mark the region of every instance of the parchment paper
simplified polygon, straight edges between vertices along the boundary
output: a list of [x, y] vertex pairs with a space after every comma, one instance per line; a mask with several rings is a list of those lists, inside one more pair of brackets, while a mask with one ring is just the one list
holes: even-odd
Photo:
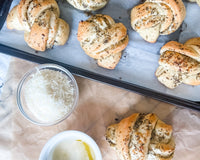
[[82, 131], [91, 136], [97, 143], [100, 148], [103, 158], [103, 160], [117, 160], [116, 153], [109, 145], [105, 139], [105, 130], [108, 125], [118, 122], [122, 119], [134, 113], [139, 112], [150, 113], [152, 112], [157, 114], [164, 122], [173, 126], [173, 134], [175, 138], [176, 146], [174, 160], [197, 160], [200, 156], [200, 113], [192, 110], [179, 108], [172, 105], [161, 102], [148, 98], [139, 95], [131, 92], [107, 85], [79, 77], [75, 77], [79, 87], [80, 95], [78, 105], [75, 111], [71, 114], [69, 118], [57, 125], [49, 127], [40, 127], [29, 122], [21, 114], [16, 103], [16, 89], [19, 82], [23, 75], [36, 64], [30, 63], [30, 62], [18, 59], [12, 59], [7, 77], [7, 81], [3, 89], [2, 95], [0, 99], [0, 119], [1, 117], [0, 126], [0, 160], [37, 160], [44, 145], [51, 137], [60, 132], [67, 130], [77, 130]]
[[[162, 46], [167, 42], [171, 40], [179, 41], [183, 43], [188, 39], [194, 37], [200, 37], [200, 32], [199, 28], [200, 26], [200, 7], [195, 3], [189, 3], [186, 1], [184, 1], [185, 7], [186, 5], [187, 14], [182, 26], [174, 33], [167, 36], [160, 36], [158, 40], [154, 45], [144, 41], [137, 32], [133, 31], [130, 24], [130, 12], [133, 7], [142, 2], [139, 0], [110, 0], [107, 6], [96, 13], [107, 14], [114, 18], [116, 22], [122, 22], [126, 26], [128, 30], [128, 34], [130, 39], [129, 44], [125, 50], [124, 50], [122, 58], [117, 66], [115, 70], [111, 71], [97, 66], [96, 61], [91, 58], [87, 56], [81, 48], [76, 35], [79, 21], [88, 19], [87, 15], [82, 12], [77, 10], [71, 6], [64, 0], [59, 0], [59, 5], [61, 12], [61, 17], [68, 22], [71, 28], [70, 36], [68, 41], [66, 45], [57, 47], [54, 47], [54, 49], [49, 50], [44, 53], [37, 53], [26, 44], [23, 37], [23, 32], [19, 31], [12, 30], [8, 30], [5, 24], [0, 34], [0, 43], [34, 54], [40, 55], [40, 56], [66, 63], [78, 67], [97, 73], [110, 77], [118, 79], [145, 87], [151, 89], [155, 90], [159, 92], [195, 101], [200, 101], [200, 86], [194, 86], [182, 85], [173, 90], [168, 89], [160, 83], [158, 81], [155, 75], [156, 68], [158, 67], [159, 51]], [[14, 0], [12, 4], [11, 9], [14, 5], [18, 4], [19, 0]]]

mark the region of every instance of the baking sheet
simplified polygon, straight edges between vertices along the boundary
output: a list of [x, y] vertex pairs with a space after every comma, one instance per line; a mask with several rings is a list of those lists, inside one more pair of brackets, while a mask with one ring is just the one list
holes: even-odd
[[[200, 86], [195, 86], [181, 85], [175, 89], [171, 90], [160, 84], [155, 76], [155, 71], [158, 66], [159, 52], [160, 48], [167, 42], [171, 40], [175, 40], [184, 43], [187, 39], [200, 36], [200, 31], [198, 26], [200, 26], [200, 13], [200, 7], [195, 3], [184, 2], [187, 12], [183, 25], [174, 33], [167, 36], [160, 36], [157, 42], [153, 44], [146, 42], [140, 37], [138, 33], [132, 30], [130, 23], [130, 10], [141, 2], [138, 0], [133, 1], [129, 0], [110, 0], [106, 7], [94, 13], [108, 14], [117, 22], [121, 22], [128, 28], [129, 43], [126, 49], [124, 50], [122, 58], [117, 66], [115, 70], [108, 70], [97, 66], [96, 61], [86, 55], [81, 48], [76, 36], [79, 21], [88, 19], [88, 16], [84, 12], [77, 10], [71, 6], [65, 1], [60, 0], [58, 2], [61, 12], [61, 17], [69, 23], [71, 30], [69, 39], [66, 45], [53, 48], [44, 52], [36, 52], [27, 45], [24, 40], [22, 31], [10, 30], [7, 29], [5, 23], [0, 34], [0, 43], [18, 49], [28, 52], [28, 53], [38, 55], [46, 58], [51, 59], [84, 69], [96, 73], [109, 77], [122, 80], [127, 82], [141, 86], [163, 93], [194, 101], [200, 101]], [[19, 0], [14, 0], [10, 8], [19, 3]]]

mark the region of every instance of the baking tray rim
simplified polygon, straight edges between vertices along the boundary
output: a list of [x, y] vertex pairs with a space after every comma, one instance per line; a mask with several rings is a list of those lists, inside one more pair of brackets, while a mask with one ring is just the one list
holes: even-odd
[[40, 55], [31, 54], [27, 52], [17, 49], [5, 45], [0, 43], [0, 52], [9, 55], [23, 59], [33, 62], [41, 64], [48, 63], [52, 63], [60, 65], [64, 67], [69, 70], [69, 71], [75, 75], [86, 78], [98, 81], [104, 83], [131, 91], [135, 92], [142, 95], [150, 97], [154, 99], [172, 104], [178, 106], [182, 107], [196, 110], [200, 111], [200, 102], [193, 101], [173, 96], [163, 93], [144, 87], [118, 79], [113, 78], [106, 76], [93, 72], [74, 66], [61, 62], [43, 57], [39, 56]]

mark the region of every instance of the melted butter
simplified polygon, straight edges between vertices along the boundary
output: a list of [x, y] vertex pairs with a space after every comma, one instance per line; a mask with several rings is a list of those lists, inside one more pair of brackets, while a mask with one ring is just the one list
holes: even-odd
[[94, 152], [93, 151], [91, 147], [85, 142], [81, 140], [75, 140], [71, 141], [67, 140], [69, 141], [64, 141], [58, 144], [55, 148], [53, 152], [52, 159], [53, 160], [95, 160]]
[[86, 143], [80, 140], [76, 140], [82, 142], [88, 155], [89, 160], [94, 160], [93, 156], [92, 155], [93, 153], [90, 146]]

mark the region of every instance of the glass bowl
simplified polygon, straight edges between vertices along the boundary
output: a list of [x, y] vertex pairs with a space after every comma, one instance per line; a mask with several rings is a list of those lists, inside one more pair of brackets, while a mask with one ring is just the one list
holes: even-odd
[[[58, 65], [52, 64], [43, 64], [35, 67], [26, 73], [20, 82], [17, 89], [17, 102], [19, 109], [24, 117], [28, 120], [35, 124], [43, 126], [47, 126], [54, 125], [62, 121], [68, 117], [70, 116], [70, 115], [74, 110], [76, 108], [79, 96], [78, 86], [72, 74], [66, 69], [65, 68]], [[53, 73], [64, 75], [66, 76], [64, 80], [68, 81], [68, 85], [72, 86], [73, 90], [73, 94], [71, 94], [70, 109], [69, 107], [67, 112], [65, 109], [67, 108], [60, 108], [66, 112], [62, 112], [62, 116], [61, 116], [56, 119], [54, 118], [52, 121], [50, 120], [45, 121], [38, 116], [40, 113], [37, 115], [33, 112], [33, 108], [31, 108], [31, 104], [35, 103], [34, 104], [36, 107], [38, 103], [39, 109], [41, 109], [45, 106], [46, 108], [46, 103], [40, 102], [43, 100], [38, 97], [41, 94], [36, 92], [39, 90], [35, 91], [33, 87], [33, 89], [34, 95], [41, 101], [36, 100], [35, 98], [32, 102], [33, 97], [30, 102], [30, 97], [28, 100], [27, 97], [27, 91], [26, 87], [29, 85], [30, 87], [30, 80], [34, 81], [33, 80], [32, 78], [37, 74], [35, 73], [44, 73], [45, 69], [48, 73], [49, 69]], [[47, 110], [40, 110], [42, 114], [48, 111], [48, 107]], [[49, 102], [55, 102], [50, 97]], [[52, 110], [51, 113], [55, 114]], [[64, 87], [66, 86], [63, 83]], [[43, 106], [40, 104], [44, 104]], [[47, 116], [48, 118], [48, 114], [47, 112]], [[54, 72], [57, 71], [59, 72]], [[49, 106], [48, 104], [47, 107]]]

